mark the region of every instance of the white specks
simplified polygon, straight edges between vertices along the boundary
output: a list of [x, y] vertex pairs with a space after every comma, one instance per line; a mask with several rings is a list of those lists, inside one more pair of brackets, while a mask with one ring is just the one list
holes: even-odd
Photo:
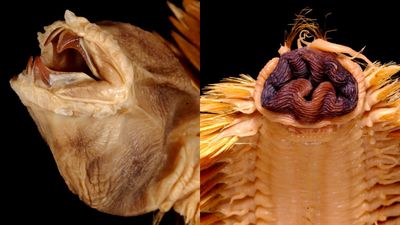
[[84, 73], [80, 72], [70, 72], [72, 73], [67, 73], [61, 74], [63, 73], [51, 74], [49, 76], [49, 83], [52, 87], [56, 88], [57, 87], [63, 87], [66, 85], [87, 81], [93, 81], [94, 79]]
[[321, 145], [322, 142], [320, 141], [306, 141], [308, 142], [304, 142], [304, 145], [308, 146], [312, 146]]
[[55, 111], [55, 113], [65, 116], [72, 116], [73, 114], [73, 113], [70, 109], [62, 108], [56, 108]]

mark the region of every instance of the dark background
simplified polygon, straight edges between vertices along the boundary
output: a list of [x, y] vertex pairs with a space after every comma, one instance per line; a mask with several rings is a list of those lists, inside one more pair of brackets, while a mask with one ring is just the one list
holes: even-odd
[[[75, 195], [70, 192], [59, 173], [50, 150], [40, 135], [33, 121], [27, 111], [9, 85], [9, 79], [18, 74], [25, 68], [29, 56], [40, 54], [37, 38], [37, 32], [43, 32], [43, 26], [47, 26], [57, 20], [63, 20], [65, 8], [71, 10], [78, 16], [84, 16], [92, 22], [106, 20], [129, 22], [149, 31], [157, 31], [166, 37], [172, 27], [169, 22], [167, 16], [171, 14], [166, 4], [166, 0], [126, 1], [112, 0], [108, 1], [50, 1], [43, 3], [45, 1], [9, 1], [7, 6], [2, 5], [0, 17], [1, 21], [1, 35], [0, 86], [2, 103], [1, 112], [3, 124], [1, 155], [1, 196], [2, 211], [0, 215], [1, 221], [11, 221], [11, 224], [25, 224], [24, 221], [28, 221], [32, 224], [62, 224], [127, 225], [152, 224], [154, 213], [150, 213], [142, 216], [129, 218], [107, 215], [87, 206]], [[168, 213], [160, 224], [177, 224], [178, 215], [174, 213]]]
[[[164, 0], [122, 1], [113, 0], [105, 2], [101, 1], [89, 3], [82, 1], [54, 1], [50, 3], [40, 3], [36, 0], [29, 3], [15, 1], [6, 7], [2, 7], [1, 22], [1, 34], [0, 87], [2, 103], [1, 113], [3, 120], [2, 152], [0, 160], [2, 179], [1, 189], [3, 210], [0, 214], [2, 220], [11, 220], [15, 224], [28, 220], [33, 223], [68, 224], [119, 224], [151, 224], [153, 216], [152, 212], [140, 217], [126, 218], [106, 215], [88, 207], [69, 191], [58, 171], [51, 153], [25, 108], [9, 86], [8, 80], [23, 70], [30, 55], [38, 55], [39, 51], [36, 33], [56, 20], [62, 20], [65, 9], [70, 9], [79, 16], [84, 16], [91, 21], [110, 20], [128, 22], [148, 30], [167, 35], [171, 27], [167, 19], [170, 14]], [[387, 1], [376, 1], [372, 4], [362, 1], [309, 1], [215, 0], [202, 0], [201, 28], [202, 42], [201, 53], [202, 61], [201, 86], [218, 81], [223, 77], [236, 76], [241, 73], [249, 74], [256, 78], [258, 73], [268, 60], [278, 55], [277, 51], [284, 40], [284, 31], [289, 30], [295, 14], [307, 6], [314, 9], [313, 16], [323, 20], [325, 14], [332, 13], [326, 21], [326, 29], [339, 29], [329, 35], [333, 42], [348, 45], [357, 51], [366, 45], [364, 53], [373, 61], [378, 60], [384, 62], [395, 61], [400, 62], [400, 38], [398, 31], [400, 20], [397, 6]], [[176, 215], [170, 212], [161, 224], [176, 224]]]
[[[235, 76], [241, 73], [248, 74], [255, 78], [266, 63], [272, 58], [278, 56], [278, 49], [284, 42], [284, 30], [290, 31], [290, 26], [295, 16], [301, 9], [308, 7], [314, 9], [310, 16], [319, 19], [322, 28], [326, 24], [327, 30], [336, 29], [338, 31], [329, 33], [330, 41], [349, 46], [357, 51], [366, 46], [364, 53], [372, 61], [388, 62], [393, 61], [400, 63], [400, 36], [398, 32], [400, 25], [400, 15], [396, 1], [381, 0], [377, 1], [333, 1], [327, 0], [313, 1], [299, 0], [295, 1], [281, 0], [268, 1], [258, 0], [220, 0], [216, 1], [202, 1], [201, 66], [201, 86], [217, 82], [224, 77]], [[332, 13], [327, 19], [323, 19], [327, 13]]]

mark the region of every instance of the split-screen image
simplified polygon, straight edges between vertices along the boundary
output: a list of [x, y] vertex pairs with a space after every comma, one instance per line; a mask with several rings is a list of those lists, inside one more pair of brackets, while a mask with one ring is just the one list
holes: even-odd
[[5, 220], [58, 224], [219, 225], [400, 225], [400, 43], [396, 34], [397, 21], [396, 8], [389, 3], [370, 5], [352, 5], [336, 1], [283, 1], [274, 3], [258, 1], [152, 0], [127, 2], [115, 1], [108, 4], [61, 1], [53, 4], [31, 3], [22, 8], [17, 4], [9, 5], [10, 16], [4, 15], [3, 58], [1, 68], [1, 93], [5, 101], [4, 114], [5, 142], [3, 154]]

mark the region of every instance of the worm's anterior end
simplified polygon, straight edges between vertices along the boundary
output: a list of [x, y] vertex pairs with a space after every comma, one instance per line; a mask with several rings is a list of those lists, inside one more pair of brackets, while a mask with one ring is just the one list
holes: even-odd
[[281, 56], [276, 67], [266, 81], [261, 96], [261, 103], [262, 107], [270, 111], [292, 115], [298, 122], [312, 123], [317, 122], [323, 119], [336, 117], [344, 115], [350, 112], [356, 107], [358, 99], [358, 93], [357, 82], [350, 72], [343, 67], [336, 58], [335, 54], [304, 47], [286, 53]]

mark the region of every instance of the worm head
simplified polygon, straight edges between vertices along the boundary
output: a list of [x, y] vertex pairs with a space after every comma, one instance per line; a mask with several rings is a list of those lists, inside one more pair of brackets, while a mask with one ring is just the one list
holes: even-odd
[[[320, 128], [328, 126], [334, 126], [342, 124], [362, 115], [365, 94], [364, 75], [362, 68], [352, 59], [359, 58], [364, 61], [370, 66], [374, 65], [366, 57], [346, 46], [335, 44], [327, 41], [313, 21], [302, 16], [299, 16], [289, 36], [279, 51], [281, 57], [272, 59], [259, 74], [256, 87], [255, 98], [257, 109], [269, 119], [289, 126], [301, 128]], [[297, 49], [291, 49], [292, 44], [297, 37]]]
[[128, 24], [111, 22], [91, 23], [83, 17], [78, 17], [66, 10], [65, 21], [58, 21], [45, 28], [45, 32], [38, 35], [42, 55], [30, 58], [26, 69], [11, 81], [11, 85], [29, 111], [44, 138], [50, 147], [61, 173], [70, 189], [89, 205], [105, 212], [120, 215], [137, 215], [157, 209], [164, 205], [164, 211], [172, 207], [179, 195], [168, 196], [179, 176], [174, 173], [174, 167], [188, 162], [184, 160], [178, 160], [183, 154], [180, 150], [189, 137], [188, 125], [198, 123], [196, 118], [198, 94], [179, 62], [159, 38], [150, 33]]
[[45, 32], [38, 34], [41, 52], [40, 56], [30, 58], [26, 69], [17, 77], [11, 81], [12, 88], [16, 91], [25, 105], [34, 105], [61, 115], [69, 116], [74, 115], [103, 116], [108, 115], [123, 107], [128, 97], [129, 88], [132, 83], [132, 67], [127, 56], [123, 52], [115, 39], [97, 25], [89, 23], [85, 18], [77, 17], [68, 10], [65, 14], [65, 21], [59, 21], [45, 28]]

